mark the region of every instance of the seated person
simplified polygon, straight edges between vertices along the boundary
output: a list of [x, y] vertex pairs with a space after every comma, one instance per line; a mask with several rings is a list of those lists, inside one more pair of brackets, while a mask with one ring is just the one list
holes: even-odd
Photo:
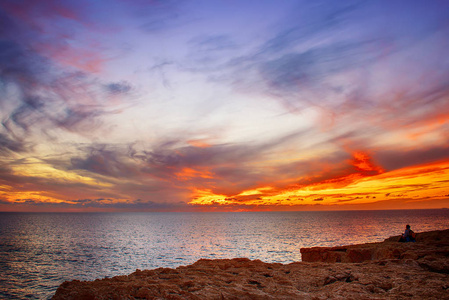
[[406, 227], [405, 231], [402, 235], [399, 241], [400, 242], [416, 242], [415, 237], [415, 233], [411, 230], [410, 225], [406, 225]]

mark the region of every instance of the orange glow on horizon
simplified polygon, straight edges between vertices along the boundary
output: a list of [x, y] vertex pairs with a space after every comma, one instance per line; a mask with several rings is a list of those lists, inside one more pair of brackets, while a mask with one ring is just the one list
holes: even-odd
[[[280, 190], [269, 188], [244, 191], [236, 195], [215, 194], [210, 190], [197, 190], [189, 204], [205, 206], [223, 205], [254, 206], [258, 207], [319, 205], [324, 206], [344, 206], [350, 204], [367, 204], [391, 200], [402, 200], [413, 205], [414, 202], [449, 199], [448, 189], [449, 177], [449, 161], [437, 162], [439, 163], [428, 164], [400, 169], [371, 176], [364, 176], [360, 174], [355, 174], [302, 186], [290, 186]], [[373, 165], [367, 163], [364, 155], [358, 155], [357, 167], [363, 170], [373, 170]], [[376, 166], [374, 170], [381, 171]]]
[[225, 195], [215, 194], [209, 189], [199, 190], [201, 189], [194, 189], [193, 193], [195, 198], [190, 202], [188, 203], [193, 204], [203, 205], [220, 204], [227, 204], [228, 199]]

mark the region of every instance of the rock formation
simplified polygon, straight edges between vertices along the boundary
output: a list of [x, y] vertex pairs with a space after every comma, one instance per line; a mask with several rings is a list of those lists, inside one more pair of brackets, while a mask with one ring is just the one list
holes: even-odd
[[418, 234], [416, 243], [399, 243], [395, 241], [400, 237], [394, 237], [380, 243], [327, 248], [309, 248], [301, 249], [304, 261], [288, 264], [269, 263], [243, 258], [211, 260], [202, 259], [189, 266], [181, 266], [175, 269], [167, 268], [160, 268], [152, 270], [138, 270], [131, 274], [87, 282], [75, 281], [63, 282], [52, 299], [233, 299], [410, 299], [449, 299], [449, 230]]
[[335, 247], [322, 247], [304, 248], [300, 249], [303, 262], [324, 262], [333, 263], [337, 262], [350, 263], [359, 263], [365, 261], [387, 260], [396, 259], [401, 260], [410, 259], [415, 261], [422, 267], [431, 271], [449, 274], [449, 230], [437, 231], [418, 233], [416, 238], [417, 242], [413, 243], [398, 243], [400, 236], [391, 237], [380, 243], [373, 243]]

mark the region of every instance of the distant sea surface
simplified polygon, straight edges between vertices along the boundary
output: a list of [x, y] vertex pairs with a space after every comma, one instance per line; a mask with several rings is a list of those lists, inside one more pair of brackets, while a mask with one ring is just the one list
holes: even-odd
[[49, 299], [64, 280], [89, 280], [131, 273], [138, 269], [152, 269], [160, 267], [175, 267], [193, 263], [201, 258], [213, 259], [243, 257], [270, 262], [288, 263], [301, 260], [300, 247], [331, 246], [383, 241], [387, 237], [402, 233], [407, 223], [417, 232], [449, 228], [449, 209], [435, 210], [309, 212], [199, 213], [0, 213], [0, 299]]

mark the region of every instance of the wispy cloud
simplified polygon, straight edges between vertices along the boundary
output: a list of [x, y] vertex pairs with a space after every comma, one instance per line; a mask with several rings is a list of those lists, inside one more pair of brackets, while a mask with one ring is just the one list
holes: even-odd
[[336, 208], [343, 206], [362, 208], [389, 207], [412, 203], [418, 207], [444, 205], [447, 186], [449, 70], [446, 55], [449, 44], [449, 4], [436, 2], [346, 1], [261, 3], [255, 7], [246, 3], [209, 2], [199, 6], [196, 2], [158, 1], [46, 1], [3, 1], [0, 5], [0, 189], [1, 205], [56, 210], [164, 210], [215, 209], [223, 210]]

